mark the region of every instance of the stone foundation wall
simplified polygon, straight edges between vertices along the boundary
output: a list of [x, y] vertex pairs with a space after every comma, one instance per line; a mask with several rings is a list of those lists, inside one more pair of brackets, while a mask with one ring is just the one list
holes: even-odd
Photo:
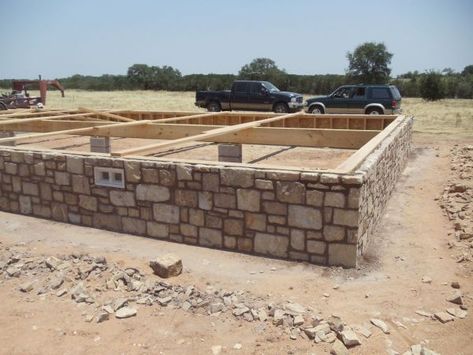
[[409, 117], [404, 120], [380, 145], [377, 149], [368, 156], [357, 172], [363, 174], [364, 178], [364, 182], [360, 192], [360, 204], [359, 213], [360, 217], [359, 226], [358, 253], [362, 254], [366, 248], [375, 230], [379, 225], [379, 221], [384, 213], [387, 203], [404, 168], [407, 162], [411, 145], [413, 118]]
[[[380, 218], [382, 210], [406, 160], [409, 147], [410, 124], [393, 133], [392, 141], [382, 145], [359, 171], [351, 175], [295, 172], [237, 168], [220, 165], [203, 165], [89, 156], [70, 153], [35, 152], [6, 147], [0, 148], [0, 210], [114, 231], [123, 232], [182, 243], [326, 265], [356, 266], [357, 252], [362, 249]], [[110, 167], [124, 170], [125, 189], [95, 185], [94, 167]]]

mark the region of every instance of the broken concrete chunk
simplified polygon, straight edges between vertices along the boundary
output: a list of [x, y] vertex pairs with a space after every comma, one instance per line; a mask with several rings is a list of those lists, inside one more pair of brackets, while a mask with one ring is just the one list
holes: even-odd
[[173, 254], [167, 254], [156, 258], [156, 260], [152, 260], [149, 264], [155, 274], [163, 278], [167, 278], [177, 276], [181, 274], [183, 266], [180, 258]]
[[133, 308], [127, 306], [121, 308], [116, 311], [115, 316], [116, 318], [121, 319], [132, 317], [136, 315], [137, 314], [137, 310]]
[[288, 303], [285, 307], [286, 313], [290, 315], [296, 316], [297, 315], [303, 314], [306, 310], [302, 305], [295, 303]]
[[382, 330], [385, 334], [389, 334], [389, 330], [387, 325], [381, 320], [377, 319], [370, 319], [370, 322], [377, 327]]

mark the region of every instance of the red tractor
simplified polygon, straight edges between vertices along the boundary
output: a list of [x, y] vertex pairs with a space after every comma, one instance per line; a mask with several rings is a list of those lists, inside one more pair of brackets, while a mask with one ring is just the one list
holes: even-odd
[[[8, 94], [2, 94], [0, 97], [0, 110], [20, 108], [29, 108], [33, 106], [41, 107], [46, 104], [46, 96], [49, 85], [61, 91], [62, 98], [64, 95], [64, 87], [56, 80], [40, 80], [12, 80], [12, 92]], [[39, 88], [40, 96], [36, 97], [31, 97], [28, 92], [30, 87]]]

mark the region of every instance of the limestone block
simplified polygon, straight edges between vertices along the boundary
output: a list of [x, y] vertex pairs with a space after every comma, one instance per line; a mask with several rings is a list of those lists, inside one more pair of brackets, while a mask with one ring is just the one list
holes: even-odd
[[276, 195], [278, 200], [282, 202], [295, 203], [299, 203], [301, 204], [305, 202], [305, 186], [298, 182], [282, 182], [278, 181], [276, 184]]
[[54, 173], [55, 177], [55, 181], [57, 185], [61, 185], [63, 186], [70, 185], [70, 174], [65, 172], [55, 171]]
[[235, 209], [236, 207], [236, 198], [234, 195], [228, 194], [219, 193], [215, 193], [214, 196], [214, 202], [216, 207], [226, 208]]
[[328, 261], [329, 265], [337, 265], [347, 267], [356, 267], [357, 250], [357, 246], [352, 244], [347, 244], [331, 243], [329, 245], [328, 254], [329, 256]]
[[263, 211], [269, 214], [282, 215], [287, 215], [287, 205], [282, 203], [269, 201], [265, 201], [264, 203], [263, 201]]
[[325, 253], [326, 247], [326, 243], [322, 241], [314, 240], [308, 240], [307, 243], [307, 252], [308, 252], [312, 254], [319, 254], [321, 255]]
[[146, 222], [143, 220], [137, 218], [123, 217], [122, 218], [122, 224], [124, 232], [134, 234], [144, 235], [146, 232]]
[[79, 195], [79, 206], [87, 210], [96, 212], [97, 210], [98, 202], [96, 197], [94, 197], [86, 195]]
[[154, 222], [149, 222], [151, 221], [147, 222], [147, 235], [158, 238], [165, 238], [169, 237], [169, 226], [165, 224]]
[[254, 241], [254, 251], [257, 253], [271, 256], [276, 257], [287, 257], [289, 245], [289, 237], [268, 234], [262, 233], [256, 233]]
[[31, 214], [32, 212], [32, 205], [31, 198], [28, 196], [21, 196], [20, 194], [19, 198], [20, 212], [23, 214]]
[[224, 224], [224, 232], [229, 235], [233, 235], [242, 236], [243, 234], [243, 221], [238, 219], [225, 219]]
[[113, 205], [117, 206], [134, 207], [135, 205], [135, 195], [134, 193], [130, 191], [125, 191], [113, 190], [111, 191], [110, 192], [110, 200]]
[[177, 165], [176, 168], [177, 175], [177, 179], [180, 181], [185, 180], [190, 181], [194, 180], [192, 178], [192, 167], [190, 166], [181, 165]]
[[289, 205], [288, 222], [289, 226], [309, 229], [313, 229], [317, 230], [322, 228], [322, 218], [321, 214], [319, 210], [314, 208], [296, 205]]
[[136, 199], [138, 200], [156, 202], [162, 202], [170, 200], [170, 193], [169, 188], [163, 186], [146, 184], [139, 184], [136, 188]]
[[219, 176], [218, 174], [210, 173], [204, 173], [202, 176], [202, 189], [205, 191], [209, 191], [218, 192], [220, 183], [219, 180]]
[[207, 210], [211, 210], [213, 207], [213, 196], [211, 192], [199, 192], [198, 195], [198, 204], [200, 209]]
[[353, 227], [357, 227], [358, 225], [358, 219], [359, 215], [357, 210], [334, 209], [333, 222], [335, 224]]
[[238, 209], [248, 211], [256, 212], [260, 211], [260, 203], [261, 195], [260, 191], [256, 190], [242, 189], [237, 189], [237, 203]]
[[26, 195], [38, 196], [39, 194], [39, 190], [38, 185], [33, 183], [27, 182], [23, 182], [22, 186], [23, 188], [23, 193]]
[[158, 203], [153, 205], [153, 212], [154, 218], [156, 221], [174, 224], [178, 224], [179, 222], [180, 214], [179, 207], [177, 206], [165, 204]]
[[264, 214], [250, 213], [246, 213], [245, 218], [245, 224], [247, 228], [254, 230], [261, 231], [265, 231], [266, 229], [266, 215]]
[[175, 193], [175, 203], [180, 206], [195, 207], [199, 206], [198, 205], [198, 196], [196, 191], [188, 190], [176, 190]]
[[152, 269], [154, 273], [160, 277], [165, 278], [174, 277], [180, 275], [182, 272], [183, 267], [181, 258], [173, 254], [167, 254], [162, 256], [157, 257], [155, 260], [151, 260], [149, 264]]
[[270, 180], [255, 179], [255, 186], [257, 189], [264, 190], [273, 190], [273, 182]]
[[66, 170], [71, 173], [76, 174], [82, 175], [84, 172], [84, 165], [82, 157], [68, 156], [66, 158]]
[[313, 190], [310, 190], [306, 191], [306, 204], [312, 206], [319, 207], [323, 206], [324, 197], [324, 193], [323, 191]]
[[128, 182], [135, 183], [140, 182], [142, 177], [141, 172], [141, 165], [139, 162], [129, 161], [125, 161], [124, 164], [126, 181]]
[[72, 175], [72, 186], [73, 192], [74, 192], [82, 194], [90, 195], [90, 189], [89, 178], [85, 176], [81, 175]]
[[305, 236], [304, 231], [295, 229], [293, 229], [290, 234], [291, 246], [293, 249], [301, 251], [305, 250]]
[[203, 228], [199, 228], [199, 244], [203, 246], [213, 247], [220, 248], [222, 247], [223, 240], [221, 231], [216, 229]]
[[345, 236], [345, 229], [344, 227], [329, 225], [325, 225], [324, 228], [323, 232], [324, 238], [325, 240], [330, 242], [335, 241], [340, 241], [344, 240]]
[[225, 168], [227, 169], [222, 169], [220, 175], [222, 185], [241, 187], [246, 188], [254, 186], [254, 172], [250, 170], [239, 169]]
[[330, 207], [338, 207], [343, 208], [345, 205], [345, 196], [343, 193], [339, 192], [326, 192], [325, 195], [324, 205]]

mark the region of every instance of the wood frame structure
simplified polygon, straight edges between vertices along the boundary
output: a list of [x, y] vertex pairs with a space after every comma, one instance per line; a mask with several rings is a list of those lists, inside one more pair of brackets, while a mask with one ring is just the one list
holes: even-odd
[[[0, 113], [0, 131], [24, 132], [14, 137], [0, 138], [0, 144], [25, 142], [33, 139], [67, 135], [134, 138], [156, 140], [143, 146], [111, 152], [111, 156], [120, 157], [142, 157], [154, 154], [165, 148], [173, 147], [192, 142], [205, 142], [296, 146], [307, 147], [322, 147], [354, 149], [354, 154], [336, 168], [335, 172], [346, 173], [354, 171], [362, 162], [397, 126], [402, 120], [404, 116], [386, 115], [379, 116], [367, 115], [313, 115], [300, 112], [289, 114], [228, 112], [211, 113], [191, 112], [169, 112], [106, 110], [92, 110], [84, 107], [77, 110], [52, 110], [39, 112], [28, 110], [12, 113], [8, 111]], [[213, 163], [206, 160], [207, 165]], [[280, 169], [285, 167], [274, 167]]]

